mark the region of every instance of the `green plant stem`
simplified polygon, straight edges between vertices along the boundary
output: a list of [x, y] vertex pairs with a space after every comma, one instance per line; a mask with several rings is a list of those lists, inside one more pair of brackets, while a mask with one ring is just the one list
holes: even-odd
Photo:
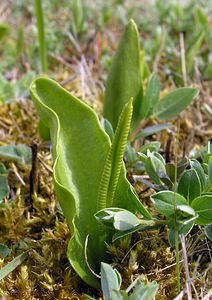
[[35, 0], [35, 8], [37, 27], [38, 34], [39, 52], [41, 64], [42, 72], [45, 73], [47, 72], [47, 60], [46, 49], [45, 40], [44, 25], [42, 7], [42, 5], [40, 0]]
[[176, 264], [177, 282], [177, 288], [178, 294], [180, 291], [180, 276], [179, 257], [179, 235], [177, 222], [176, 199], [177, 181], [177, 166], [178, 160], [179, 142], [179, 136], [180, 126], [180, 122], [178, 119], [177, 128], [177, 136], [176, 140], [175, 159], [175, 173], [174, 178], [175, 176], [174, 183], [174, 222], [175, 240], [175, 244], [176, 260]]

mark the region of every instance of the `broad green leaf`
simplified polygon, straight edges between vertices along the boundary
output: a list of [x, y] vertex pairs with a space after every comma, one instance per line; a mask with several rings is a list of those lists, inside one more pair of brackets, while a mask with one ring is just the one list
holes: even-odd
[[193, 169], [196, 170], [198, 176], [201, 184], [201, 192], [204, 191], [206, 184], [206, 179], [204, 171], [200, 163], [198, 163], [200, 162], [194, 159], [192, 159], [191, 161], [190, 159], [190, 164]]
[[[104, 104], [104, 110], [103, 114], [105, 118], [109, 120], [115, 130], [118, 123], [118, 120], [124, 106], [129, 100], [132, 96], [135, 102], [141, 91], [142, 86], [142, 82], [140, 68], [140, 44], [139, 37], [136, 25], [132, 19], [126, 27], [119, 44], [118, 48], [112, 61], [111, 67], [109, 73], [106, 84]], [[134, 113], [138, 112], [138, 110], [135, 110]], [[134, 122], [134, 116], [133, 118], [133, 124]]]
[[147, 84], [145, 96], [143, 97], [140, 109], [140, 116], [141, 120], [150, 117], [152, 112], [152, 109], [157, 102], [158, 102], [160, 94], [160, 82], [159, 78], [156, 73], [155, 75], [154, 72], [150, 77]]
[[6, 80], [2, 74], [0, 72], [0, 103], [3, 102], [9, 102], [14, 99], [15, 95], [14, 88], [14, 86]]
[[21, 264], [23, 263], [23, 261], [27, 259], [28, 255], [28, 252], [30, 251], [25, 251], [27, 252], [24, 252], [15, 258], [10, 262], [2, 268], [0, 270], [0, 280], [1, 280], [11, 273], [11, 272]]
[[206, 235], [211, 242], [212, 240], [212, 225], [209, 225], [205, 227], [204, 230]]
[[[186, 220], [183, 224], [178, 224], [178, 234], [181, 235], [187, 236], [189, 234], [193, 227], [195, 223], [195, 218], [191, 218], [190, 220]], [[170, 227], [168, 238], [170, 244], [173, 248], [175, 245], [175, 231], [173, 226], [171, 229]]]
[[101, 263], [101, 285], [105, 300], [109, 300], [113, 299], [112, 294], [113, 296], [113, 291], [118, 291], [120, 288], [120, 275], [118, 275], [115, 271], [110, 265], [105, 263]]
[[19, 163], [26, 164], [30, 164], [31, 162], [31, 157], [32, 155], [31, 148], [27, 146], [22, 144], [17, 144], [19, 145], [14, 145], [0, 146], [0, 157], [6, 159], [18, 162]]
[[24, 96], [24, 94], [28, 89], [31, 82], [35, 77], [35, 72], [31, 71], [21, 77], [14, 85], [14, 89], [15, 97], [18, 98]]
[[191, 218], [191, 216], [195, 216], [195, 212], [193, 208], [187, 205], [177, 205], [176, 207], [176, 211], [179, 212], [180, 212], [181, 217], [185, 218], [185, 217], [189, 218], [187, 217]]
[[135, 139], [142, 138], [147, 138], [145, 137], [150, 136], [163, 130], [169, 128], [173, 126], [172, 124], [158, 124], [156, 125], [150, 126], [143, 129], [137, 134]]
[[109, 226], [110, 228], [114, 228], [113, 224], [114, 222], [114, 217], [117, 212], [123, 211], [123, 209], [117, 208], [106, 208], [99, 211], [94, 215], [97, 220], [102, 223], [106, 226]]
[[[53, 81], [45, 78], [41, 78], [34, 81], [31, 86], [31, 93], [33, 100], [42, 120], [50, 129], [54, 165], [53, 172], [55, 191], [66, 219], [71, 231], [71, 238], [68, 249], [68, 257], [72, 266], [83, 280], [92, 286], [97, 287], [99, 284], [96, 278], [92, 273], [88, 265], [98, 274], [100, 271], [100, 264], [109, 260], [106, 250], [106, 243], [110, 243], [113, 233], [106, 228], [100, 230], [99, 224], [94, 215], [100, 206], [98, 201], [99, 188], [108, 155], [111, 150], [111, 143], [109, 138], [103, 129], [99, 121], [96, 113], [86, 104], [73, 96]], [[112, 175], [120, 173], [113, 198], [113, 202], [111, 206], [123, 208], [135, 212], [139, 212], [144, 210], [143, 206], [130, 188], [130, 184], [126, 178], [126, 172], [123, 164], [121, 161], [121, 171], [117, 170], [112, 166], [113, 171]], [[87, 259], [85, 259], [85, 241], [89, 234], [89, 241], [86, 249]], [[110, 179], [111, 185], [114, 190], [114, 184]], [[117, 167], [120, 168], [120, 156]], [[117, 136], [122, 136], [120, 131]], [[116, 144], [118, 139], [114, 137]], [[105, 194], [109, 193], [106, 189]], [[119, 144], [116, 145], [118, 150]]]
[[129, 230], [139, 225], [140, 221], [135, 215], [130, 212], [125, 210], [126, 211], [117, 212], [114, 216], [114, 228], [120, 231], [124, 231]]
[[135, 288], [132, 293], [129, 297], [128, 299], [131, 300], [152, 300], [155, 296], [158, 290], [159, 286], [155, 281], [151, 282], [146, 284], [146, 285], [143, 283], [138, 284]]
[[183, 173], [187, 166], [189, 166], [189, 161], [186, 157], [181, 159], [180, 159], [177, 165], [177, 178], [179, 178]]
[[169, 216], [173, 214], [175, 210], [178, 205], [187, 205], [187, 202], [185, 198], [179, 194], [171, 191], [161, 191], [151, 197], [152, 200], [154, 205], [158, 211], [166, 216]]
[[197, 198], [192, 201], [191, 206], [199, 216], [196, 221], [197, 224], [202, 225], [207, 225], [211, 223], [212, 223], [212, 195], [204, 195]]
[[194, 88], [178, 88], [168, 94], [157, 103], [153, 108], [153, 117], [156, 118], [163, 120], [170, 119], [177, 116], [180, 113], [190, 104], [197, 95], [198, 94], [198, 90]]
[[[115, 242], [117, 240], [122, 238], [135, 232], [138, 232], [151, 230], [158, 230], [165, 224], [156, 224], [156, 222], [149, 220], [145, 220], [146, 225], [142, 224], [138, 225], [139, 226], [134, 227], [131, 229], [124, 231], [117, 231], [113, 236], [112, 241]], [[150, 224], [147, 224], [148, 223]]]
[[198, 198], [196, 197], [200, 196], [202, 189], [200, 178], [197, 173], [195, 169], [191, 169], [185, 171], [179, 181], [177, 192], [182, 195], [191, 203], [193, 199]]
[[0, 258], [4, 258], [7, 257], [10, 251], [8, 247], [4, 244], [0, 243]]
[[5, 166], [3, 165], [5, 164], [0, 163], [0, 203], [2, 202], [3, 198], [7, 196], [9, 192], [8, 179], [8, 172]]

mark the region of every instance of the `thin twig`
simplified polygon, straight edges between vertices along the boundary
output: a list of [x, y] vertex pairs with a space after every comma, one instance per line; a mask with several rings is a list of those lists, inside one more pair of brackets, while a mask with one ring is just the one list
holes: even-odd
[[53, 169], [44, 162], [41, 158], [42, 157], [38, 157], [39, 160], [44, 167], [51, 173], [53, 173]]
[[14, 163], [11, 163], [12, 167], [12, 171], [13, 171], [15, 175], [23, 186], [25, 186], [26, 185], [24, 181], [21, 177], [17, 170], [16, 165], [15, 167]]
[[37, 186], [37, 151], [38, 145], [35, 143], [33, 143], [32, 147], [31, 145], [32, 153], [32, 166], [30, 174], [30, 212], [33, 208], [33, 197], [35, 190]]

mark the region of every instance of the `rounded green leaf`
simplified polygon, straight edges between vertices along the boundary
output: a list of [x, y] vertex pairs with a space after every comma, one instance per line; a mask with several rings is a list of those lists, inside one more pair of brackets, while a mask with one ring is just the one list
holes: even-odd
[[128, 211], [123, 211], [116, 213], [114, 217], [114, 225], [115, 229], [122, 231], [130, 230], [138, 225], [139, 225], [140, 220], [132, 213]]
[[[115, 130], [118, 123], [119, 118], [124, 106], [132, 96], [135, 102], [135, 100], [141, 92], [142, 86], [142, 81], [140, 69], [140, 45], [139, 36], [138, 32], [137, 27], [132, 19], [126, 26], [126, 27], [119, 44], [118, 48], [112, 61], [112, 63], [107, 80], [106, 84], [104, 104], [104, 109], [103, 116], [109, 120]], [[134, 119], [135, 113], [139, 113], [138, 108], [134, 112]], [[140, 106], [139, 101], [136, 105]]]
[[206, 179], [204, 171], [199, 161], [198, 161], [194, 159], [193, 159], [191, 160], [190, 161], [191, 167], [196, 171], [198, 176], [200, 180], [201, 186], [201, 191], [204, 191], [206, 184]]
[[153, 108], [153, 117], [163, 120], [171, 119], [171, 118], [175, 117], [187, 107], [193, 100], [197, 95], [198, 94], [198, 90], [194, 88], [178, 88], [168, 94], [158, 102], [156, 104]]
[[212, 223], [212, 195], [203, 195], [205, 196], [201, 196], [193, 200], [191, 204], [192, 207], [199, 216], [196, 220], [196, 223], [200, 225], [207, 225], [211, 223]]
[[4, 257], [8, 256], [8, 255], [10, 251], [9, 249], [5, 244], [1, 244], [0, 242], [0, 257], [2, 258], [6, 258]]
[[177, 192], [185, 197], [191, 204], [192, 200], [199, 196], [200, 196], [202, 190], [201, 187], [202, 187], [201, 183], [200, 178], [197, 173], [195, 169], [191, 169], [185, 171], [179, 181]]
[[164, 216], [169, 216], [173, 214], [177, 206], [182, 205], [187, 205], [187, 202], [185, 198], [181, 195], [177, 193], [175, 193], [171, 191], [161, 191], [151, 197], [153, 203], [156, 208], [160, 213], [166, 215]]
[[204, 230], [206, 235], [211, 242], [212, 240], [212, 225], [209, 225], [205, 227]]

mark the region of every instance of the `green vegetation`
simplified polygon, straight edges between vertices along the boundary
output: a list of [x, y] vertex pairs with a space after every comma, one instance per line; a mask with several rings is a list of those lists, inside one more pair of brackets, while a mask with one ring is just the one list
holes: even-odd
[[7, 299], [132, 299], [155, 300], [182, 299], [209, 299], [211, 295], [210, 285], [212, 229], [212, 177], [211, 118], [211, 11], [210, 2], [189, 0], [185, 2], [156, 0], [139, 2], [114, 0], [104, 1], [75, 0], [71, 1], [21, 1], [3, 1], [0, 5], [0, 111], [0, 219], [0, 296]]

